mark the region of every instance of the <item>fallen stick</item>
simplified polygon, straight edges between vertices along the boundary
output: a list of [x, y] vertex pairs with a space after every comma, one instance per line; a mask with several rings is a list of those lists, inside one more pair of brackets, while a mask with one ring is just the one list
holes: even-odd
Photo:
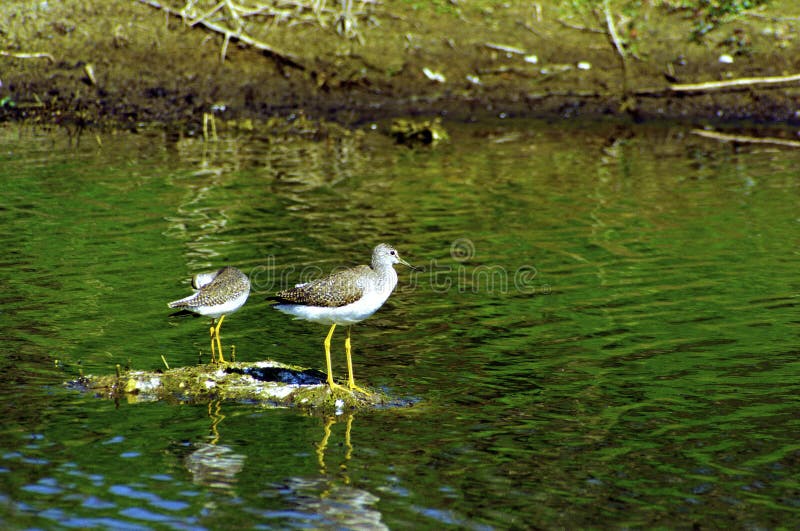
[[670, 90], [677, 92], [700, 91], [721, 89], [761, 84], [769, 84], [784, 83], [800, 81], [800, 73], [788, 76], [757, 77], [749, 78], [740, 78], [723, 81], [719, 81], [689, 84], [674, 84], [669, 86]]
[[501, 52], [506, 53], [520, 55], [525, 55], [528, 53], [526, 51], [520, 48], [499, 44], [487, 42], [482, 45], [487, 48], [492, 50]]
[[[226, 45], [229, 40], [234, 39], [267, 53], [282, 62], [304, 71], [305, 67], [299, 62], [299, 58], [287, 53], [279, 51], [272, 47], [247, 35], [233, 31], [222, 26], [201, 18], [193, 21], [190, 20], [190, 25], [199, 24], [206, 28], [224, 36]], [[162, 5], [155, 0], [138, 0], [139, 2], [154, 8], [161, 10], [170, 15], [186, 20], [186, 16], [179, 12]]]
[[750, 143], [778, 145], [791, 147], [800, 148], [800, 141], [783, 139], [772, 137], [756, 137], [728, 134], [699, 129], [693, 129], [690, 133], [700, 136], [726, 142]]
[[554, 19], [563, 26], [567, 28], [585, 32], [604, 34], [607, 32], [601, 29], [578, 25], [572, 24], [563, 20], [559, 19]]
[[628, 88], [628, 78], [627, 57], [623, 45], [616, 28], [609, 4], [609, 0], [604, 0], [602, 5], [603, 9], [603, 14], [607, 28], [607, 36], [619, 57], [622, 73], [622, 96], [623, 100], [620, 106], [620, 110], [627, 111], [635, 108], [636, 104], [635, 99], [631, 98]]
[[0, 50], [0, 56], [12, 57], [22, 59], [28, 59], [43, 58], [48, 59], [51, 63], [55, 63], [55, 58], [51, 54], [47, 53], [23, 53], [11, 52]]
[[614, 47], [624, 63], [626, 57], [625, 51], [623, 47], [614, 22], [612, 13], [611, 13], [608, 0], [603, 1], [603, 12], [609, 37]]

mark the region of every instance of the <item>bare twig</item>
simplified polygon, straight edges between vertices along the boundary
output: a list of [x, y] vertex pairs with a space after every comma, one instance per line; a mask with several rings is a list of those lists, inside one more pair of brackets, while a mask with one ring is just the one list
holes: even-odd
[[749, 143], [777, 145], [800, 148], [800, 141], [790, 140], [772, 137], [756, 137], [728, 134], [699, 129], [693, 129], [690, 133], [703, 137], [726, 142]]
[[800, 73], [788, 76], [759, 77], [747, 78], [740, 78], [723, 81], [719, 81], [690, 84], [674, 84], [669, 86], [670, 90], [677, 92], [706, 91], [711, 90], [724, 89], [734, 87], [748, 86], [762, 84], [766, 84], [787, 83], [796, 81], [800, 81]]
[[[225, 39], [222, 53], [223, 59], [225, 50], [229, 40], [234, 39], [267, 53], [282, 62], [299, 69], [304, 70], [304, 66], [300, 63], [300, 59], [293, 55], [279, 50], [246, 34], [234, 31], [221, 25], [205, 19], [211, 12], [189, 22], [191, 26], [198, 24], [210, 30], [223, 35]], [[138, 0], [139, 2], [154, 8], [164, 11], [166, 14], [175, 16], [185, 20], [187, 16], [185, 12], [176, 11], [162, 5], [155, 0]], [[227, 2], [224, 0], [211, 11], [217, 11], [219, 6], [224, 6]]]
[[227, 51], [231, 36], [231, 34], [229, 33], [225, 33], [223, 43], [221, 47], [220, 54], [220, 62], [224, 62], [226, 58]]
[[86, 63], [84, 66], [84, 71], [92, 86], [97, 86], [97, 80], [95, 74], [93, 65], [90, 63]]
[[569, 23], [560, 19], [556, 19], [557, 22], [566, 27], [570, 29], [587, 32], [603, 34], [606, 32], [601, 29], [590, 27], [577, 25]]
[[535, 35], [539, 37], [544, 38], [543, 34], [536, 28], [530, 24], [526, 23], [527, 22], [518, 21], [517, 24], [521, 26]]
[[617, 52], [624, 62], [626, 55], [616, 28], [610, 8], [608, 0], [604, 0], [603, 5], [603, 11], [607, 28], [609, 38], [610, 38]]
[[623, 107], [634, 105], [634, 101], [629, 101], [628, 80], [628, 69], [626, 53], [623, 47], [622, 42], [617, 31], [615, 23], [609, 5], [609, 0], [604, 0], [602, 5], [603, 9], [603, 13], [607, 29], [607, 36], [619, 56], [622, 73], [622, 93], [624, 100]]
[[235, 21], [238, 33], [241, 33], [244, 26], [244, 22], [240, 16], [240, 12], [244, 11], [244, 8], [235, 4], [229, 0], [225, 0], [226, 7], [227, 7], [230, 14], [232, 20]]
[[526, 51], [520, 48], [489, 42], [487, 42], [482, 45], [489, 49], [505, 53], [520, 55], [525, 55], [528, 53]]
[[544, 18], [543, 17], [543, 12], [541, 4], [539, 2], [535, 2], [533, 3], [534, 17], [537, 22], [543, 22]]
[[787, 17], [781, 16], [767, 15], [759, 13], [745, 11], [742, 15], [749, 17], [768, 20], [775, 22], [790, 21], [800, 21], [800, 16], [791, 16]]
[[20, 59], [29, 59], [44, 58], [48, 60], [52, 63], [56, 63], [54, 56], [48, 53], [25, 53], [11, 52], [0, 50], [0, 56], [12, 57]]
[[[189, 25], [194, 26], [202, 23], [206, 19], [218, 11], [222, 9], [225, 5], [225, 1], [223, 0], [216, 5], [211, 9], [205, 13], [198, 17], [194, 18]], [[170, 12], [169, 8], [163, 7], [164, 11]], [[153, 2], [147, 2], [154, 7], [156, 7]]]

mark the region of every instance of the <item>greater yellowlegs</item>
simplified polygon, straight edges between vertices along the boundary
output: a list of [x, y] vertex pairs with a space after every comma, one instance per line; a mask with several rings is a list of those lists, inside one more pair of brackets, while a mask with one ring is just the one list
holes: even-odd
[[331, 326], [324, 342], [327, 368], [327, 382], [331, 390], [339, 386], [333, 382], [330, 348], [331, 339], [337, 325], [347, 325], [347, 333], [345, 348], [347, 360], [349, 389], [367, 393], [355, 384], [352, 367], [350, 333], [351, 326], [371, 316], [384, 304], [396, 286], [398, 278], [392, 264], [400, 263], [414, 269], [409, 263], [402, 259], [393, 247], [382, 243], [375, 247], [372, 254], [371, 266], [361, 265], [336, 272], [329, 276], [309, 282], [279, 292], [270, 299], [279, 302], [273, 308], [297, 318]]
[[211, 362], [217, 361], [215, 354], [215, 339], [219, 362], [225, 363], [223, 355], [219, 330], [226, 315], [234, 312], [241, 308], [247, 300], [250, 289], [250, 282], [247, 276], [237, 268], [227, 266], [213, 272], [196, 274], [192, 280], [192, 287], [197, 291], [188, 297], [168, 303], [168, 307], [184, 309], [194, 313], [213, 318], [210, 329], [211, 343]]

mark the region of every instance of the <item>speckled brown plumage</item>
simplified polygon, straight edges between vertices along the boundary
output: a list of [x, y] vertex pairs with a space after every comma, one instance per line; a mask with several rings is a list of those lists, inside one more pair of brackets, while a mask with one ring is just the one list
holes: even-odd
[[248, 277], [238, 269], [230, 266], [226, 266], [217, 271], [216, 274], [206, 274], [196, 275], [193, 281], [193, 286], [199, 287], [199, 291], [188, 297], [168, 303], [170, 308], [185, 308], [191, 310], [203, 307], [213, 307], [220, 306], [248, 292], [250, 288], [250, 283]]
[[327, 277], [313, 281], [278, 292], [272, 299], [280, 303], [325, 307], [341, 307], [359, 300], [364, 292], [363, 284], [360, 280], [373, 271], [369, 266], [361, 265], [352, 268], [337, 272]]

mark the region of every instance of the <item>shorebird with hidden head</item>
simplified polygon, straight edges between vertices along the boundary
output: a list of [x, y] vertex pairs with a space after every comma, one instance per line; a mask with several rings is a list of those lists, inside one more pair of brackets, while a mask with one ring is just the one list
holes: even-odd
[[371, 394], [355, 384], [352, 367], [350, 331], [352, 325], [366, 319], [376, 312], [388, 298], [396, 286], [398, 279], [393, 264], [400, 263], [416, 270], [412, 265], [402, 259], [392, 246], [382, 243], [375, 247], [372, 254], [371, 265], [361, 265], [336, 272], [326, 277], [314, 280], [279, 292], [269, 300], [278, 302], [273, 307], [296, 318], [331, 326], [324, 342], [327, 370], [327, 382], [331, 390], [342, 387], [333, 381], [330, 347], [331, 338], [337, 325], [347, 326], [347, 335], [345, 345], [348, 373], [347, 387], [351, 390]]
[[[237, 268], [227, 266], [213, 272], [196, 274], [192, 280], [192, 286], [196, 291], [193, 295], [168, 303], [168, 307], [181, 309], [212, 318], [210, 330], [211, 342], [211, 361], [225, 363], [220, 338], [220, 328], [225, 317], [241, 308], [247, 300], [250, 289], [250, 282], [247, 276]], [[218, 361], [215, 355], [215, 345], [218, 356]]]

